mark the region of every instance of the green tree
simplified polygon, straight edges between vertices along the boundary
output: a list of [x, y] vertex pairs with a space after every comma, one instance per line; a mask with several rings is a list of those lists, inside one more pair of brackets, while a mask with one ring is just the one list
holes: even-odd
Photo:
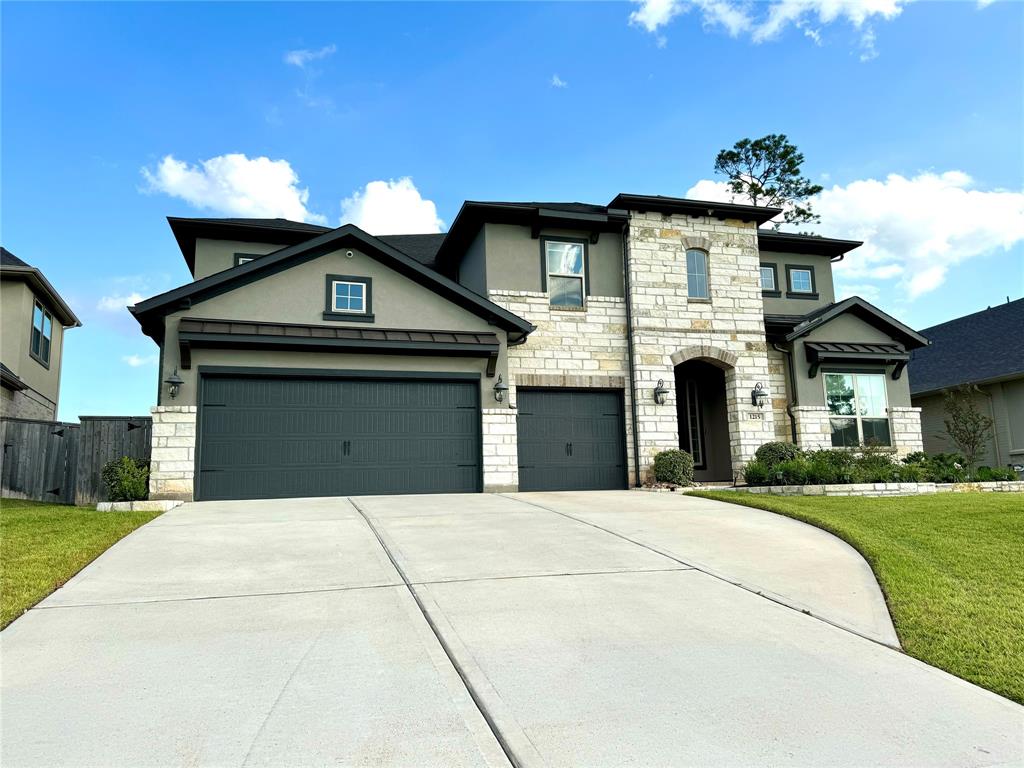
[[992, 435], [993, 420], [982, 413], [977, 407], [974, 395], [969, 387], [964, 386], [944, 392], [944, 405], [947, 417], [944, 421], [946, 432], [963, 455], [971, 472], [976, 468], [978, 458], [984, 450], [988, 439]]
[[729, 188], [734, 194], [748, 197], [753, 204], [784, 208], [784, 222], [797, 224], [815, 222], [821, 218], [812, 211], [808, 199], [822, 191], [823, 187], [800, 175], [804, 157], [784, 134], [770, 134], [755, 140], [747, 138], [737, 142], [732, 149], [719, 151], [715, 161], [715, 172], [727, 176]]

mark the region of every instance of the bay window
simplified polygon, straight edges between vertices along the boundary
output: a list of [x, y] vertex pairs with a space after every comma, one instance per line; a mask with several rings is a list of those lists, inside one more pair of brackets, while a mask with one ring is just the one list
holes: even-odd
[[890, 426], [887, 411], [886, 388], [884, 373], [828, 372], [824, 375], [825, 396], [831, 424], [831, 442], [834, 447], [856, 447], [862, 445], [891, 446]]

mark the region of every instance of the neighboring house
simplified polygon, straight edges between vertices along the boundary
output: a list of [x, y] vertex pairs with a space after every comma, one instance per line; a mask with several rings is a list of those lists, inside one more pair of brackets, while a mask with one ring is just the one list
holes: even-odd
[[59, 395], [64, 331], [82, 324], [39, 269], [29, 265], [4, 248], [0, 248], [0, 316], [3, 328], [0, 332], [0, 416], [5, 417], [44, 420], [56, 419]]
[[171, 218], [170, 225], [195, 281], [135, 305], [131, 311], [161, 351], [159, 402], [154, 411], [152, 496], [209, 499], [384, 493], [625, 488], [644, 479], [658, 450], [682, 447], [694, 454], [700, 481], [731, 481], [763, 442], [791, 438], [807, 448], [882, 443], [902, 454], [922, 448], [917, 410], [911, 407], [905, 366], [911, 350], [926, 344], [924, 337], [857, 297], [835, 303], [831, 265], [861, 243], [758, 230], [778, 209], [623, 193], [608, 204], [466, 202], [446, 235], [372, 236], [350, 224], [334, 229], [280, 220]]
[[930, 453], [949, 452], [958, 450], [946, 433], [943, 391], [968, 385], [974, 393], [978, 408], [994, 421], [993, 432], [980, 463], [991, 466], [1024, 465], [1024, 327], [1024, 298], [1013, 301], [937, 325], [922, 332], [933, 343], [929, 347], [915, 350], [909, 363], [912, 403], [921, 408], [924, 450]]

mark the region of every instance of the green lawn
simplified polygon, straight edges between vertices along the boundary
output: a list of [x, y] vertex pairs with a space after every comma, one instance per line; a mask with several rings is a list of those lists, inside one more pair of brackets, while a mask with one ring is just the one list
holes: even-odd
[[3, 498], [0, 502], [0, 628], [5, 627], [24, 612], [59, 587], [118, 540], [160, 514], [155, 512], [98, 512], [93, 509]]
[[909, 497], [868, 498], [848, 497], [785, 497], [736, 492], [707, 491], [696, 495], [773, 511], [826, 529], [854, 546], [871, 565], [883, 589], [900, 641], [907, 654], [1024, 704], [1024, 493], [941, 494]]

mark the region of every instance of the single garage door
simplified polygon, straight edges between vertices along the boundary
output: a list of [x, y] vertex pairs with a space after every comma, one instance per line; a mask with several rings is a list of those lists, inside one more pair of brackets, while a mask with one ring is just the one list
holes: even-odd
[[481, 485], [479, 381], [473, 380], [298, 378], [203, 375], [200, 411], [197, 498], [207, 500], [410, 493], [477, 492]]
[[623, 489], [627, 485], [622, 392], [614, 390], [518, 389], [517, 394], [518, 417], [519, 487], [521, 491]]

